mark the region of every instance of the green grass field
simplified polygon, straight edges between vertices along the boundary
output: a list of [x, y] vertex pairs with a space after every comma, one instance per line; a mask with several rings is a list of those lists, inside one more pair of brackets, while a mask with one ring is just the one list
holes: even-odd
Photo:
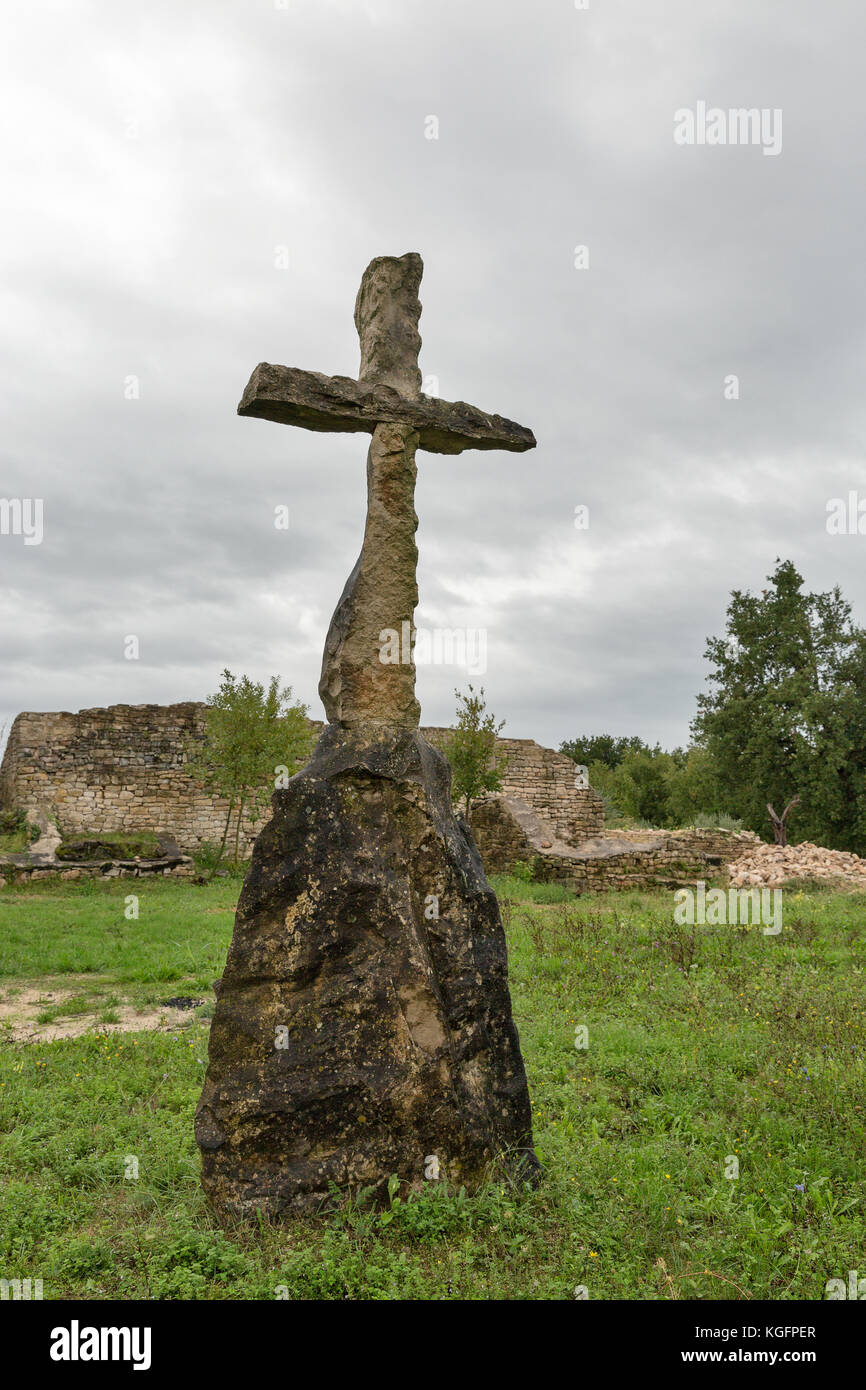
[[[544, 1183], [535, 1193], [494, 1185], [473, 1197], [432, 1184], [416, 1199], [395, 1191], [390, 1210], [372, 1210], [344, 1201], [316, 1220], [230, 1231], [213, 1223], [200, 1195], [192, 1122], [206, 1060], [208, 1016], [230, 936], [237, 879], [208, 884], [114, 881], [0, 891], [0, 1001], [12, 1006], [34, 988], [54, 998], [39, 1014], [45, 1022], [93, 1015], [93, 1028], [82, 1036], [29, 1044], [0, 1033], [0, 1278], [41, 1278], [47, 1298], [384, 1299], [571, 1299], [582, 1285], [591, 1299], [821, 1299], [827, 1279], [866, 1272], [864, 998], [866, 899], [821, 893], [786, 893], [784, 931], [770, 938], [757, 929], [676, 927], [670, 895], [614, 894], [590, 898], [507, 879], [496, 882], [509, 940], [512, 997], [529, 1077]], [[105, 1032], [120, 1009], [146, 1012], [173, 995], [204, 1000], [169, 1031]], [[138, 921], [123, 915], [133, 887], [141, 899]], [[588, 1048], [574, 1046], [579, 1025], [588, 1028]]]

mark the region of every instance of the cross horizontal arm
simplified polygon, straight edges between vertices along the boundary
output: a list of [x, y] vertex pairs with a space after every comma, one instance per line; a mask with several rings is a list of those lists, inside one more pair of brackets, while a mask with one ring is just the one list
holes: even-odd
[[452, 403], [429, 397], [407, 398], [391, 387], [261, 362], [254, 370], [238, 407], [238, 414], [299, 426], [314, 431], [372, 433], [378, 423], [391, 422], [410, 426], [419, 432], [419, 448], [436, 453], [457, 454], [466, 449], [499, 449], [522, 452], [537, 445], [532, 431], [498, 415], [487, 414], [463, 402]]

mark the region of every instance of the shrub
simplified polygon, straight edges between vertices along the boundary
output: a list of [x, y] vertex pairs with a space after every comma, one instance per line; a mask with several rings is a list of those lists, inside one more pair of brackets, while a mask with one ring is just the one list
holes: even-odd
[[695, 816], [693, 824], [695, 828], [718, 828], [738, 832], [743, 829], [743, 822], [725, 813], [703, 813]]

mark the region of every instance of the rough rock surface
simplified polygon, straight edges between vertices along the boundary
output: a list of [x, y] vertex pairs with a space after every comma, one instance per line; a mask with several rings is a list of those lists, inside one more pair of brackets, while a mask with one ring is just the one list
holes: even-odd
[[62, 836], [55, 822], [43, 812], [39, 811], [35, 812], [31, 811], [28, 815], [28, 822], [38, 825], [39, 833], [36, 839], [30, 843], [29, 853], [34, 856], [43, 856], [49, 859], [54, 857], [58, 847], [62, 841]]
[[361, 347], [359, 381], [392, 388], [408, 398], [418, 399], [423, 378], [417, 363], [421, 340], [418, 326], [422, 308], [418, 295], [423, 272], [423, 261], [418, 253], [410, 252], [400, 257], [381, 256], [373, 259], [364, 272], [356, 299], [354, 320]]
[[205, 1190], [220, 1214], [244, 1218], [258, 1211], [269, 1217], [315, 1209], [335, 1182], [341, 1189], [384, 1185], [391, 1173], [420, 1188], [432, 1173], [471, 1187], [485, 1177], [503, 1154], [513, 1170], [532, 1181], [540, 1171], [532, 1147], [528, 1090], [508, 993], [506, 948], [499, 912], [471, 837], [450, 807], [448, 762], [415, 731], [369, 726], [351, 729], [328, 725], [310, 763], [273, 799], [274, 815], [259, 837], [243, 890], [212, 1026], [208, 1074], [195, 1119]]
[[418, 521], [414, 506], [416, 433], [404, 426], [382, 424], [376, 427], [367, 457], [367, 516], [362, 550], [333, 615], [325, 645], [319, 691], [329, 722], [350, 725], [373, 722], [413, 728], [419, 723], [420, 706], [415, 697], [415, 669], [409, 641], [397, 640], [405, 659], [394, 661], [381, 659], [390, 654], [381, 637], [383, 630], [410, 637], [418, 593], [416, 571], [418, 554], [415, 537]]
[[487, 413], [462, 401], [452, 402], [425, 396], [411, 399], [390, 385], [361, 381], [262, 362], [254, 369], [238, 407], [238, 415], [261, 418], [320, 432], [372, 432], [380, 421], [402, 424], [418, 431], [420, 448], [429, 452], [456, 455], [467, 449], [499, 449], [520, 453], [536, 446], [534, 432], [502, 416]]

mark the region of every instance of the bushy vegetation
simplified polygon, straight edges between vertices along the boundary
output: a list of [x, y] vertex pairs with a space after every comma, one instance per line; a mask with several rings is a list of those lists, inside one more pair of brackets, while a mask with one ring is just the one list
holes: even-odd
[[227, 808], [222, 837], [210, 871], [213, 875], [225, 854], [234, 817], [232, 862], [236, 866], [241, 858], [241, 836], [264, 811], [275, 789], [286, 782], [308, 757], [313, 734], [307, 722], [308, 706], [292, 699], [292, 687], [281, 688], [279, 676], [273, 676], [267, 687], [245, 676], [237, 678], [226, 668], [218, 691], [208, 697], [204, 740], [190, 743], [187, 756], [188, 770], [212, 793], [225, 799]]
[[28, 822], [24, 811], [20, 809], [0, 810], [0, 853], [22, 853], [27, 851], [29, 847], [39, 836], [38, 827]]
[[157, 858], [161, 841], [155, 832], [117, 833], [99, 831], [91, 834], [78, 834], [65, 840], [56, 850], [57, 858], [69, 860], [94, 861], [108, 859], [131, 860], [135, 858]]
[[706, 751], [698, 747], [665, 751], [659, 746], [651, 747], [635, 737], [615, 739], [604, 735], [564, 741], [559, 750], [587, 768], [589, 785], [601, 794], [605, 802], [606, 822], [609, 826], [642, 824], [667, 828], [697, 824], [699, 819], [711, 824], [734, 823], [735, 819], [725, 811], [721, 786]]
[[441, 748], [450, 763], [452, 774], [451, 794], [453, 802], [461, 808], [468, 819], [472, 803], [483, 794], [500, 789], [507, 759], [497, 748], [497, 738], [504, 727], [504, 721], [497, 722], [494, 715], [487, 710], [483, 686], [477, 693], [470, 683], [467, 693], [455, 692], [457, 699], [456, 726], [441, 738]]
[[837, 588], [825, 593], [804, 593], [802, 577], [789, 561], [779, 561], [760, 595], [734, 590], [727, 612], [725, 635], [707, 640], [710, 693], [698, 695], [698, 712], [692, 726], [692, 746], [668, 752], [637, 739], [602, 735], [564, 741], [560, 749], [588, 768], [590, 784], [603, 794], [611, 822], [637, 821], [669, 828], [693, 823], [698, 816], [726, 817], [770, 839], [767, 802], [780, 809], [795, 797], [800, 798], [786, 830], [791, 844], [807, 839], [829, 847], [866, 853], [866, 630], [853, 625], [850, 608]]

